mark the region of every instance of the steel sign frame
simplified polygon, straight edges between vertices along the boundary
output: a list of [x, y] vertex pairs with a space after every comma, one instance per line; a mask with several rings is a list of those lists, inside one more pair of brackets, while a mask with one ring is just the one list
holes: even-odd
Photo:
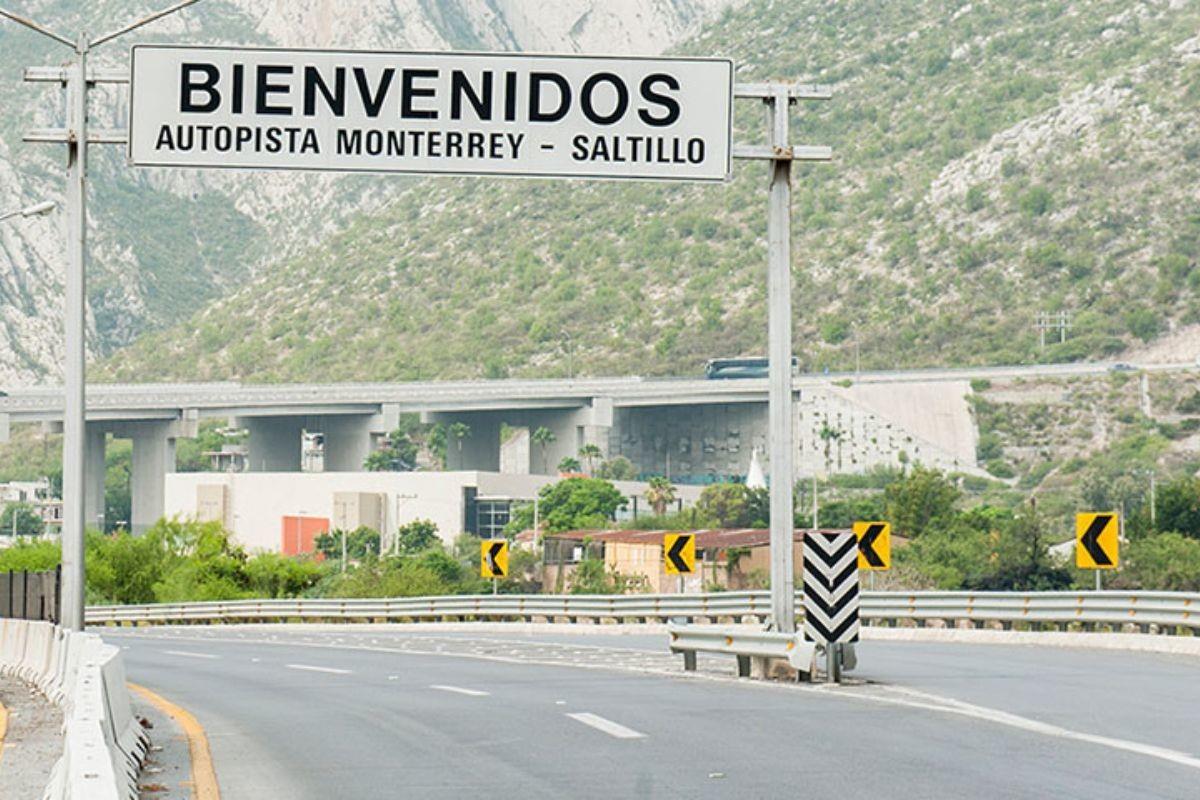
[[[644, 181], [679, 183], [728, 183], [732, 178], [732, 162], [735, 157], [734, 129], [735, 70], [732, 58], [613, 56], [569, 54], [501, 53], [451, 51], [407, 51], [318, 49], [157, 44], [134, 44], [130, 53], [129, 128], [126, 157], [131, 166], [150, 167], [268, 171], [327, 172], [351, 174], [448, 176], [471, 177], [584, 180]], [[295, 166], [291, 165], [192, 163], [172, 160], [162, 161], [135, 159], [135, 150], [138, 146], [136, 117], [138, 106], [137, 56], [139, 51], [170, 50], [217, 53], [272, 53], [308, 56], [359, 58], [386, 57], [428, 59], [447, 59], [457, 63], [469, 61], [508, 60], [535, 62], [589, 62], [615, 64], [711, 65], [725, 67], [729, 97], [721, 106], [726, 119], [720, 133], [724, 150], [721, 175], [623, 174], [616, 172], [532, 170], [492, 171], [473, 169], [435, 169], [412, 167]], [[492, 121], [489, 125], [507, 126], [513, 131], [525, 131], [539, 123], [531, 122], [509, 123]], [[246, 125], [254, 118], [254, 114], [246, 113]], [[388, 130], [389, 126], [380, 125], [378, 130]], [[630, 116], [637, 116], [630, 106]], [[602, 132], [598, 126], [592, 133]], [[300, 120], [309, 118], [297, 115]]]

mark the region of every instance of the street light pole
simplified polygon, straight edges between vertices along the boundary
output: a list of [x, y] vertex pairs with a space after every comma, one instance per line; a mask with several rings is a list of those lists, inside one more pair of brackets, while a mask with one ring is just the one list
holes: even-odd
[[86, 444], [86, 263], [88, 128], [89, 56], [91, 49], [200, 1], [184, 0], [166, 9], [152, 14], [94, 40], [82, 32], [73, 40], [16, 13], [0, 7], [0, 15], [74, 50], [75, 63], [62, 72], [68, 91], [68, 119], [65, 139], [68, 149], [68, 177], [66, 193], [67, 229], [67, 263], [65, 279], [64, 312], [65, 341], [63, 434], [62, 605], [62, 627], [71, 630], [83, 630], [86, 571], [84, 561], [84, 471]]

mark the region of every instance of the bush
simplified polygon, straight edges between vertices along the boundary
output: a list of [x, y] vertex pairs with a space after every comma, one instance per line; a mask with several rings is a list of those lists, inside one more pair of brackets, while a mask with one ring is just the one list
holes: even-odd
[[1130, 312], [1125, 316], [1126, 326], [1130, 333], [1145, 342], [1151, 341], [1159, 332], [1161, 321], [1160, 315], [1151, 309], [1140, 308]]
[[1040, 186], [1035, 186], [1022, 195], [1018, 204], [1021, 211], [1030, 217], [1041, 217], [1051, 210], [1053, 203], [1053, 196], [1048, 188]]
[[0, 551], [0, 572], [19, 571], [39, 572], [53, 570], [61, 563], [61, 549], [58, 541], [17, 539], [12, 545]]
[[1132, 582], [1137, 588], [1160, 591], [1180, 591], [1195, 592], [1200, 591], [1200, 541], [1174, 532], [1168, 532], [1131, 541], [1127, 546], [1122, 577]]

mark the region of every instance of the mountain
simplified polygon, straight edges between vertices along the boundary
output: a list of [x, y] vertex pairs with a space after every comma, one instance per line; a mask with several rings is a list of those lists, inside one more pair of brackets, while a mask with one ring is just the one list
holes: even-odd
[[[90, 347], [101, 359], [150, 331], [170, 325], [219, 300], [289, 257], [299, 257], [321, 244], [356, 215], [385, 206], [413, 181], [332, 176], [219, 174], [126, 168], [118, 147], [93, 149], [91, 214]], [[557, 0], [553, 4], [521, 0], [209, 0], [96, 52], [101, 66], [124, 66], [128, 45], [141, 40], [344, 48], [515, 50], [571, 52], [657, 53], [678, 41], [701, 22], [740, 0]], [[60, 302], [63, 258], [60, 218], [0, 224], [0, 385], [55, 380], [62, 359]], [[25, 65], [63, 63], [67, 51], [6, 20], [0, 23], [0, 210], [6, 211], [43, 198], [60, 199], [63, 185], [61, 148], [21, 142], [25, 129], [62, 124], [59, 90], [20, 82]], [[107, 0], [29, 0], [14, 9], [65, 33], [112, 30], [164, 4]], [[93, 99], [93, 125], [113, 126], [123, 118], [124, 92], [100, 91]]]
[[[1178, 0], [1074, 0], [789, 2], [753, 1], [726, 12], [676, 48], [681, 53], [732, 56], [740, 79], [788, 78], [829, 84], [835, 98], [797, 110], [797, 141], [834, 146], [833, 164], [797, 168], [795, 207], [796, 347], [806, 368], [883, 367], [1099, 358], [1176, 336], [1172, 351], [1195, 351], [1199, 321], [1200, 185], [1200, 4]], [[707, 357], [765, 351], [765, 177], [762, 165], [740, 165], [731, 183], [716, 187], [441, 179], [411, 183], [316, 246], [283, 261], [178, 325], [143, 338], [108, 361], [104, 374], [117, 379], [367, 380], [584, 373], [696, 374]], [[1070, 311], [1072, 327], [1061, 344], [1055, 331], [1039, 346], [1038, 313]], [[761, 110], [739, 102], [739, 137], [761, 137]]]

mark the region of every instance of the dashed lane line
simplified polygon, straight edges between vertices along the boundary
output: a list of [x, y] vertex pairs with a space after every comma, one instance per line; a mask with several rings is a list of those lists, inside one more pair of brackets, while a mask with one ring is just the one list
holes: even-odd
[[436, 690], [476, 697], [481, 697], [490, 696], [490, 692], [448, 685], [431, 685], [430, 688]]
[[162, 652], [167, 655], [189, 658], [218, 660], [220, 656], [210, 654], [187, 651], [170, 650]]
[[314, 666], [299, 664], [288, 664], [284, 666], [291, 670], [314, 672], [330, 674], [344, 675], [353, 674], [352, 670]]
[[570, 718], [603, 732], [615, 738], [624, 739], [630, 739], [645, 738], [645, 734], [639, 732], [595, 714], [584, 712], [570, 713], [564, 715]]

